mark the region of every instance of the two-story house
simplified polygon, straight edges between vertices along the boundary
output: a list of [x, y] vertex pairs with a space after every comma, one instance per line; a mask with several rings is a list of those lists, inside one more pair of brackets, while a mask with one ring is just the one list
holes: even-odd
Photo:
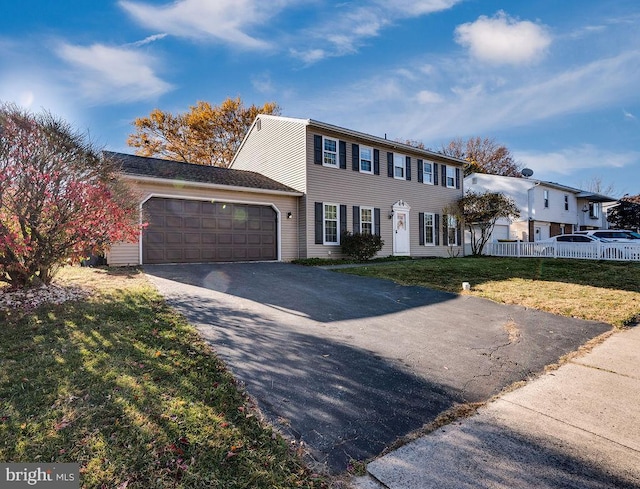
[[136, 188], [140, 196], [141, 219], [146, 224], [138, 243], [115, 244], [106, 258], [111, 265], [262, 260], [289, 260], [314, 257], [341, 258], [340, 238], [344, 232], [379, 234], [385, 243], [378, 256], [456, 256], [462, 254], [461, 224], [442, 210], [463, 195], [462, 161], [400, 143], [312, 120], [260, 115], [248, 131], [229, 169], [203, 166], [138, 156], [108, 153], [121, 161], [123, 174]]
[[613, 198], [595, 193], [578, 189], [552, 182], [543, 181], [531, 178], [521, 178], [474, 173], [465, 178], [465, 189], [477, 192], [489, 191], [500, 192], [514, 199], [520, 211], [520, 217], [512, 222], [501, 220], [497, 222], [490, 241], [500, 239], [514, 239], [526, 241], [537, 241], [547, 239], [553, 236], [580, 230], [599, 229], [606, 227], [606, 218], [602, 210], [602, 203], [616, 201]]
[[346, 231], [379, 234], [385, 242], [379, 256], [448, 256], [461, 253], [461, 227], [452, 216], [445, 216], [443, 209], [463, 194], [462, 161], [393, 141], [313, 120], [260, 115], [249, 130], [230, 167], [257, 172], [301, 192], [297, 214], [299, 234], [299, 257], [325, 257], [340, 256], [340, 235]]

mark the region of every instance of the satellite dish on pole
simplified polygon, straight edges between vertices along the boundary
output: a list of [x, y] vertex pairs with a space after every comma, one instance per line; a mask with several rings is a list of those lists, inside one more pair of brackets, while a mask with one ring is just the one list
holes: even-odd
[[530, 177], [533, 175], [534, 171], [528, 168], [524, 168], [521, 170], [521, 174], [526, 178]]

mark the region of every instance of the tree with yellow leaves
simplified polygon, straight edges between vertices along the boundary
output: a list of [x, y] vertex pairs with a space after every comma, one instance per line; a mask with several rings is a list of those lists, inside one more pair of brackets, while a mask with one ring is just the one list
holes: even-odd
[[209, 102], [200, 101], [187, 112], [174, 115], [155, 108], [149, 116], [138, 118], [133, 122], [136, 132], [128, 137], [127, 145], [136, 148], [136, 155], [163, 158], [211, 166], [228, 167], [249, 128], [258, 114], [280, 115], [280, 107], [274, 102], [267, 102], [261, 108], [254, 105], [245, 107], [240, 97], [234, 99], [228, 98], [218, 106], [212, 106]]

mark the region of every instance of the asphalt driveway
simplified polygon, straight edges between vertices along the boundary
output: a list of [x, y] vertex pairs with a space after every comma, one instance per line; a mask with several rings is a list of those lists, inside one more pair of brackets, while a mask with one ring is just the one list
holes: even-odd
[[145, 272], [171, 304], [195, 325], [246, 388], [270, 421], [305, 447], [313, 459], [333, 472], [344, 472], [350, 459], [361, 460], [377, 455], [394, 440], [434, 420], [442, 412], [457, 403], [483, 401], [514, 382], [528, 378], [593, 337], [610, 329], [606, 324], [561, 317], [516, 306], [506, 306], [470, 296], [459, 296], [420, 287], [401, 286], [389, 281], [348, 275], [326, 270], [283, 263], [238, 263], [226, 264], [145, 266]]

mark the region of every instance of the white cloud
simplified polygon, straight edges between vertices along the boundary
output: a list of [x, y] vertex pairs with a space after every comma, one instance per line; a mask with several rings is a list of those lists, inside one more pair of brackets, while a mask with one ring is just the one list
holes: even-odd
[[551, 174], [570, 175], [582, 170], [592, 168], [622, 168], [637, 163], [640, 158], [640, 151], [614, 152], [589, 144], [585, 144], [580, 146], [564, 148], [560, 150], [551, 152], [521, 151], [513, 151], [515, 158], [527, 167], [532, 169], [538, 174]]
[[461, 0], [379, 0], [377, 3], [383, 6], [390, 11], [394, 11], [406, 16], [413, 17], [445, 10], [450, 8]]
[[504, 11], [500, 11], [493, 17], [480, 16], [475, 22], [462, 24], [455, 29], [455, 38], [457, 43], [468, 48], [472, 56], [478, 60], [494, 64], [518, 64], [529, 63], [540, 58], [551, 43], [551, 37], [545, 27], [529, 21], [519, 21], [510, 17]]
[[444, 101], [444, 98], [438, 93], [427, 90], [423, 90], [417, 93], [416, 98], [419, 104], [434, 104], [439, 103]]
[[346, 55], [356, 53], [370, 39], [378, 36], [383, 29], [400, 20], [424, 15], [448, 9], [463, 0], [368, 0], [368, 1], [344, 3], [319, 16], [320, 19], [316, 26], [297, 34], [303, 44], [307, 44], [308, 48], [290, 51], [293, 56], [302, 59], [308, 64], [314, 63], [326, 58]]
[[541, 121], [565, 115], [588, 112], [635, 99], [640, 78], [640, 51], [631, 51], [609, 58], [600, 59], [578, 67], [558, 73], [539, 72], [534, 80], [528, 77], [519, 82], [513, 79], [508, 83], [489, 83], [485, 80], [474, 80], [476, 84], [451, 88], [451, 94], [444, 96], [448, 107], [440, 113], [438, 118], [430, 118], [418, 110], [406, 109], [414, 116], [405, 118], [408, 124], [426, 134], [424, 137], [449, 137], [453, 135], [464, 135], [485, 134], [508, 127], [533, 125]]
[[293, 57], [302, 60], [306, 64], [312, 64], [321, 60], [328, 56], [329, 53], [322, 49], [299, 50], [295, 49], [290, 49], [290, 53]]
[[164, 38], [169, 34], [166, 33], [160, 33], [162, 34], [157, 34], [149, 36], [142, 40], [131, 43], [126, 46], [138, 47], [143, 46]]
[[623, 110], [623, 115], [625, 119], [631, 120], [635, 120], [638, 118], [633, 114], [624, 109]]
[[171, 85], [158, 77], [154, 70], [154, 60], [150, 57], [133, 49], [122, 47], [111, 47], [100, 44], [94, 44], [90, 46], [79, 46], [63, 43], [56, 48], [56, 54], [74, 68], [74, 74], [73, 78], [78, 84], [82, 95], [91, 102], [103, 104], [151, 99], [159, 96], [172, 89]]
[[159, 6], [126, 0], [122, 0], [119, 5], [138, 22], [144, 26], [174, 35], [194, 39], [212, 39], [246, 49], [262, 49], [269, 46], [269, 42], [250, 35], [245, 31], [250, 27], [264, 23], [276, 14], [288, 2], [284, 0], [271, 0], [267, 2], [260, 0], [179, 0]]

